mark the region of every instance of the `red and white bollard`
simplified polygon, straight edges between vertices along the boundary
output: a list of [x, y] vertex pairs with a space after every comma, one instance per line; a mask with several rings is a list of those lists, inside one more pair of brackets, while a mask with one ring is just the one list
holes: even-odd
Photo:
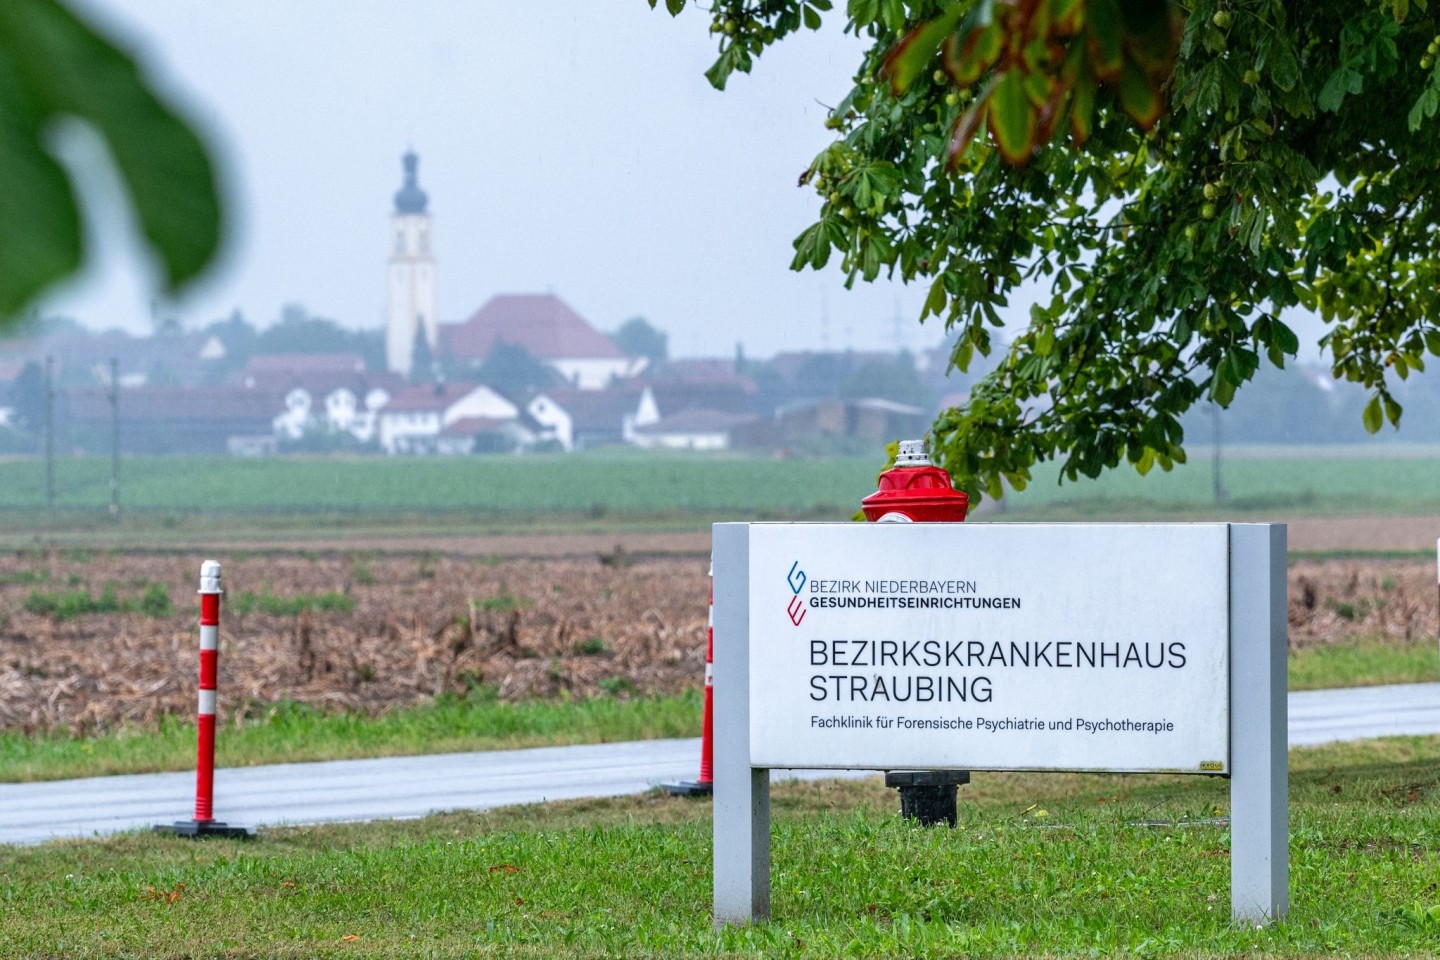
[[661, 785], [669, 794], [683, 796], [707, 796], [713, 793], [713, 643], [714, 639], [713, 592], [713, 564], [710, 571], [711, 580], [709, 610], [707, 621], [707, 651], [706, 655], [700, 772], [698, 780]]
[[201, 567], [199, 594], [201, 603], [197, 728], [197, 771], [194, 819], [167, 825], [156, 825], [153, 831], [197, 838], [212, 836], [247, 839], [256, 836], [252, 829], [216, 821], [213, 816], [214, 804], [213, 788], [218, 666], [218, 646], [221, 600], [223, 594], [220, 563], [206, 560]]

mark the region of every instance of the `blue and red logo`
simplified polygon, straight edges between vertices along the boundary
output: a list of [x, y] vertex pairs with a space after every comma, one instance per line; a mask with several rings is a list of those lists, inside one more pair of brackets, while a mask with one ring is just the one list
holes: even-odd
[[798, 627], [804, 619], [806, 611], [803, 600], [800, 595], [807, 580], [805, 571], [798, 569], [798, 560], [793, 563], [787, 578], [787, 583], [792, 591], [793, 595], [787, 607], [787, 612], [793, 625]]

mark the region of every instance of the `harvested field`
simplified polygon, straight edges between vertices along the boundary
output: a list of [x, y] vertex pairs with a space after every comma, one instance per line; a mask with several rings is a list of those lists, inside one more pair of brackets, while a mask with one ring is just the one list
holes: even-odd
[[1434, 644], [1440, 627], [1440, 613], [1437, 609], [1436, 567], [1433, 562], [1405, 560], [1332, 560], [1297, 562], [1288, 572], [1289, 641], [1292, 649], [1360, 640]]
[[[281, 700], [370, 713], [484, 687], [507, 699], [668, 694], [701, 685], [704, 667], [708, 563], [698, 557], [635, 560], [619, 552], [585, 558], [490, 560], [433, 555], [254, 556], [224, 561], [227, 597], [221, 635], [221, 714], [238, 723]], [[201, 558], [50, 551], [0, 556], [0, 729], [96, 731], [193, 715], [195, 694], [195, 585]], [[1299, 562], [1290, 571], [1289, 621], [1292, 648], [1380, 639], [1397, 644], [1432, 643], [1438, 629], [1434, 565], [1414, 560], [1336, 560]]]
[[[272, 703], [286, 700], [369, 712], [489, 686], [503, 699], [672, 693], [697, 685], [703, 676], [708, 587], [706, 561], [695, 559], [629, 563], [623, 558], [505, 562], [501, 564], [424, 555], [353, 558], [264, 557], [225, 562], [226, 603], [222, 617], [220, 675], [222, 714], [239, 721]], [[0, 559], [0, 729], [88, 731], [194, 713], [196, 659], [195, 598], [198, 558], [52, 556]], [[167, 584], [176, 609], [169, 616], [153, 617], [140, 612], [83, 613], [66, 619], [38, 610], [31, 597], [85, 591], [97, 598], [109, 583], [121, 603], [155, 583]], [[292, 611], [306, 601], [328, 610]]]

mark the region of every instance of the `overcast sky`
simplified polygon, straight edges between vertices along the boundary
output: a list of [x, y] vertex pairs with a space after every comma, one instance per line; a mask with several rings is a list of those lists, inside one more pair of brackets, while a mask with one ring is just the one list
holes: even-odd
[[[753, 357], [791, 349], [924, 347], [944, 338], [938, 323], [916, 324], [925, 289], [882, 282], [845, 291], [840, 273], [789, 272], [792, 239], [818, 215], [818, 198], [795, 179], [828, 141], [823, 106], [845, 95], [861, 49], [833, 14], [823, 33], [793, 37], [719, 94], [701, 76], [715, 52], [706, 17], [690, 9], [676, 21], [640, 0], [150, 0], [84, 0], [79, 4], [144, 56], [155, 77], [211, 137], [222, 158], [234, 222], [223, 263], [173, 311], [192, 328], [239, 309], [254, 323], [269, 324], [290, 301], [355, 328], [383, 325], [388, 222], [407, 146], [421, 155], [420, 180], [432, 199], [442, 321], [462, 321], [496, 293], [554, 291], [602, 330], [640, 314], [670, 334], [672, 355], [730, 355], [739, 340]], [[47, 308], [98, 327], [148, 331], [153, 282], [124, 224], [112, 212], [95, 238], [91, 267], [80, 281], [51, 298]], [[89, 188], [103, 203], [104, 183]]]

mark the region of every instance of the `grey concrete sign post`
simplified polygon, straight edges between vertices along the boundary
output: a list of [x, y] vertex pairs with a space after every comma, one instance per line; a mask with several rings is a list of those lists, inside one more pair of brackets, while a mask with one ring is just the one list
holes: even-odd
[[[1238, 922], [1272, 922], [1288, 910], [1285, 527], [1279, 524], [1111, 525], [894, 525], [798, 525], [717, 524], [714, 528], [714, 922], [717, 927], [768, 918], [770, 911], [769, 767], [885, 768], [891, 761], [886, 734], [847, 729], [865, 709], [879, 728], [909, 723], [893, 768], [987, 769], [1163, 771], [1230, 774], [1232, 918]], [[1025, 653], [1024, 670], [989, 670], [992, 677], [872, 672], [811, 677], [808, 687], [785, 675], [789, 664], [842, 664], [825, 669], [853, 668], [877, 650], [892, 669], [904, 659], [867, 635], [904, 619], [913, 636], [930, 637], [979, 623]], [[1077, 689], [1045, 654], [1044, 671], [1028, 659], [1036, 648], [1020, 638], [1055, 623], [1078, 626], [1060, 641], [1059, 667], [1079, 667], [1091, 618], [1122, 625], [1136, 637], [1167, 632], [1189, 640], [1144, 645], [1144, 661], [1122, 671], [1119, 653], [1102, 652], [1089, 681], [1137, 690], [1135, 703], [1105, 701], [1105, 716], [1053, 700]], [[903, 703], [903, 717], [872, 716], [881, 692]], [[966, 713], [1007, 718], [980, 737]], [[1072, 731], [1069, 722], [1097, 724], [1112, 737]], [[1013, 543], [1018, 549], [988, 567], [982, 559]], [[1173, 544], [1177, 559], [1172, 570], [1154, 560]], [[1153, 611], [1175, 604], [1169, 632]], [[845, 723], [814, 714], [827, 708], [848, 711]], [[870, 620], [848, 619], [836, 608], [863, 608]], [[946, 579], [921, 579], [936, 557]], [[1021, 760], [974, 763], [971, 758], [1013, 755]], [[906, 588], [929, 596], [874, 595]], [[891, 579], [862, 580], [872, 568], [884, 571]], [[997, 689], [1008, 683], [1012, 701], [1000, 704]], [[940, 713], [925, 714], [931, 700], [945, 700]], [[844, 708], [818, 702], [847, 696]], [[1132, 735], [1134, 722], [1146, 725], [1143, 739]]]
[[1282, 524], [1232, 524], [1230, 528], [1231, 772], [1231, 883], [1232, 917], [1237, 921], [1266, 921], [1282, 919], [1288, 909], [1288, 808], [1286, 527]]

